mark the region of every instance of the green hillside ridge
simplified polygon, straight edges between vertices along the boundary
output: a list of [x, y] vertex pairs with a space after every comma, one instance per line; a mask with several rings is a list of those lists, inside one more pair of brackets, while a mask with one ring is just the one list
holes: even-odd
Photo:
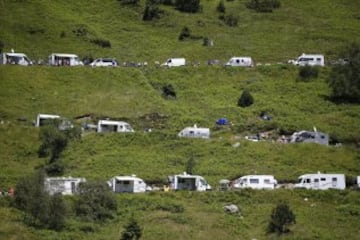
[[[354, 177], [360, 175], [359, 149], [360, 139], [360, 106], [356, 104], [335, 103], [330, 100], [331, 91], [326, 82], [330, 71], [330, 66], [319, 69], [319, 77], [306, 82], [298, 79], [299, 68], [291, 65], [277, 64], [305, 53], [324, 53], [327, 63], [337, 59], [341, 49], [353, 42], [360, 42], [360, 2], [348, 0], [318, 1], [282, 0], [280, 8], [271, 13], [257, 13], [245, 7], [246, 0], [225, 1], [226, 13], [239, 17], [238, 27], [227, 27], [220, 19], [216, 7], [219, 1], [201, 1], [203, 12], [191, 14], [179, 12], [171, 6], [159, 5], [166, 13], [159, 19], [147, 22], [141, 20], [146, 1], [142, 0], [138, 6], [122, 5], [117, 0], [59, 1], [2, 1], [0, 3], [0, 38], [4, 51], [25, 52], [32, 60], [45, 59], [53, 52], [75, 53], [82, 57], [114, 57], [121, 61], [148, 61], [149, 67], [133, 68], [128, 67], [108, 68], [32, 66], [0, 66], [0, 189], [13, 188], [20, 178], [32, 174], [47, 163], [47, 159], [38, 157], [40, 129], [32, 125], [38, 113], [58, 114], [71, 120], [78, 126], [82, 122], [75, 117], [87, 114], [94, 116], [93, 123], [102, 118], [121, 119], [130, 123], [136, 132], [129, 134], [111, 134], [85, 133], [81, 139], [70, 143], [60, 157], [65, 165], [65, 176], [81, 177], [105, 182], [115, 175], [135, 174], [149, 183], [166, 184], [166, 176], [184, 172], [189, 159], [195, 160], [194, 173], [204, 176], [215, 191], [205, 193], [187, 192], [154, 192], [136, 195], [126, 194], [117, 195], [118, 207], [115, 218], [102, 223], [83, 222], [68, 210], [65, 230], [59, 232], [30, 227], [23, 223], [24, 214], [13, 207], [11, 199], [0, 197], [0, 239], [118, 239], [129, 218], [134, 217], [143, 229], [143, 239], [356, 239], [360, 234], [358, 226], [360, 212], [359, 191], [352, 189], [341, 191], [314, 191], [279, 189], [274, 191], [259, 191], [247, 190], [223, 192], [217, 191], [219, 179], [230, 179], [249, 174], [272, 174], [281, 182], [294, 182], [300, 174], [318, 172], [346, 173], [348, 183], [352, 183]], [[296, 223], [285, 236], [267, 235], [266, 229], [272, 209], [280, 201], [287, 201], [296, 215]], [[332, 142], [343, 143], [339, 147], [314, 144], [283, 144], [275, 142], [278, 136], [301, 130], [312, 130], [315, 126], [318, 131], [328, 133]], [[205, 66], [208, 59], [218, 59], [223, 63], [233, 56], [250, 56], [258, 63], [274, 63], [250, 68], [225, 68], [221, 66]], [[211, 139], [178, 139], [177, 134], [182, 128], [194, 125], [211, 128]], [[155, 67], [154, 61], [163, 61], [170, 57], [185, 57], [188, 63], [200, 61], [200, 67], [189, 66], [169, 69]], [[204, 47], [202, 39], [179, 41], [178, 37], [183, 26], [188, 26], [192, 34], [214, 40], [214, 47]], [[249, 90], [254, 99], [254, 104], [246, 108], [237, 107], [237, 102], [244, 88]], [[270, 140], [261, 142], [249, 142], [243, 137], [260, 132], [271, 132]], [[242, 217], [224, 213], [223, 206], [236, 203], [241, 209]], [[162, 96], [162, 86], [172, 84], [177, 98], [167, 99]], [[214, 123], [223, 116], [232, 122], [233, 126], [220, 128]], [[111, 48], [103, 48], [91, 42], [94, 38], [111, 41]], [[269, 122], [258, 117], [263, 110], [272, 117]], [[67, 208], [71, 209], [75, 198], [65, 197]]]

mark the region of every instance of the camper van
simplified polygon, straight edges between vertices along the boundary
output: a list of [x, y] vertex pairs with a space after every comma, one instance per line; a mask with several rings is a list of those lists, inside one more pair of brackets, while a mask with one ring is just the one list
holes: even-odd
[[202, 176], [195, 175], [191, 175], [186, 173], [185, 173], [178, 175], [168, 176], [168, 180], [170, 185], [170, 189], [175, 190], [182, 190], [201, 191], [207, 191], [211, 190], [211, 187]]
[[253, 61], [251, 57], [233, 57], [224, 65], [227, 66], [232, 66], [249, 67], [253, 67], [254, 65]]
[[56, 53], [52, 53], [48, 58], [49, 65], [54, 66], [79, 66], [83, 65], [83, 62], [79, 60], [79, 58], [77, 55], [73, 54]]
[[0, 58], [0, 64], [6, 65], [7, 64], [14, 65], [18, 65], [27, 66], [32, 65], [32, 61], [23, 53], [1, 53]]
[[357, 186], [360, 190], [360, 176], [357, 176]]
[[79, 184], [83, 182], [86, 182], [86, 179], [84, 178], [62, 177], [48, 177], [44, 179], [45, 183], [45, 191], [49, 193], [51, 195], [57, 194], [68, 195], [72, 195], [76, 193], [77, 193]]
[[210, 138], [210, 129], [208, 128], [198, 128], [195, 124], [194, 127], [187, 127], [180, 131], [178, 134], [179, 137], [198, 138]]
[[234, 181], [232, 187], [235, 188], [242, 188], [261, 189], [274, 189], [277, 185], [277, 180], [271, 175], [247, 175], [239, 178]]
[[300, 66], [324, 66], [325, 64], [324, 59], [324, 55], [318, 54], [306, 54], [304, 53], [295, 60], [290, 60], [289, 63]]
[[322, 144], [327, 145], [329, 144], [329, 135], [321, 132], [313, 131], [299, 131], [301, 132], [297, 132], [293, 133], [290, 139], [290, 143], [307, 142]]
[[58, 115], [42, 114], [38, 114], [36, 120], [35, 126], [38, 127], [45, 125], [47, 121], [55, 119], [60, 119], [60, 116]]
[[113, 192], [118, 193], [139, 193], [149, 191], [151, 190], [151, 187], [146, 184], [143, 180], [139, 178], [134, 175], [130, 176], [116, 176], [111, 179], [107, 182]]
[[186, 62], [185, 58], [170, 58], [165, 61], [167, 62], [165, 62], [160, 66], [173, 67], [185, 66]]
[[340, 189], [342, 190], [346, 188], [345, 175], [343, 174], [326, 174], [318, 172], [319, 173], [311, 174], [306, 174], [302, 175], [298, 178], [299, 180], [297, 184], [295, 184], [295, 188], [317, 189], [323, 190], [330, 189]]
[[103, 120], [99, 120], [97, 126], [97, 132], [134, 132], [133, 128], [128, 123], [121, 121]]

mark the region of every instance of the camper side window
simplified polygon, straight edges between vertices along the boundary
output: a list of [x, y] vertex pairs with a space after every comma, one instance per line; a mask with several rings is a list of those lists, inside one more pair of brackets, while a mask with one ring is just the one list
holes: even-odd
[[326, 178], [321, 178], [320, 181], [326, 181]]
[[316, 58], [316, 61], [321, 61], [321, 58]]
[[250, 178], [249, 180], [250, 184], [258, 184], [259, 183], [259, 179], [252, 179]]
[[331, 181], [336, 182], [337, 180], [337, 178], [335, 177], [331, 179], [333, 180]]
[[264, 179], [264, 183], [269, 184], [270, 184], [270, 179]]
[[303, 182], [307, 183], [311, 183], [310, 179], [305, 179], [305, 181]]
[[319, 179], [315, 178], [317, 179], [314, 179], [314, 182], [317, 183], [319, 182]]

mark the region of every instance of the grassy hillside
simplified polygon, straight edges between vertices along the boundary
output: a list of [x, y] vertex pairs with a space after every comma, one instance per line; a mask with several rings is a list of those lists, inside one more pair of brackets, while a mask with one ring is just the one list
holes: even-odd
[[[318, 171], [343, 173], [350, 177], [360, 175], [359, 149], [360, 137], [360, 106], [353, 104], [338, 104], [329, 100], [330, 90], [325, 82], [331, 67], [319, 68], [319, 77], [308, 82], [298, 81], [298, 67], [282, 64], [249, 68], [225, 68], [221, 66], [204, 66], [207, 59], [219, 59], [223, 62], [235, 55], [250, 55], [259, 63], [285, 62], [303, 52], [324, 53], [328, 61], [335, 59], [341, 48], [351, 42], [360, 41], [359, 2], [350, 0], [318, 1], [282, 1], [281, 7], [272, 13], [257, 13], [245, 8], [244, 1], [225, 1], [226, 11], [239, 17], [238, 27], [228, 27], [220, 20], [216, 11], [217, 1], [202, 1], [203, 12], [195, 14], [180, 13], [172, 7], [160, 5], [166, 14], [160, 19], [148, 23], [141, 20], [145, 2], [141, 0], [139, 6], [123, 6], [116, 0], [100, 1], [0, 1], [2, 12], [0, 16], [0, 39], [6, 52], [13, 48], [18, 52], [23, 52], [33, 59], [46, 59], [51, 52], [71, 52], [83, 57], [115, 57], [121, 61], [149, 61], [147, 68], [128, 68], [94, 69], [87, 67], [61, 68], [45, 66], [0, 66], [0, 189], [14, 186], [20, 177], [31, 174], [46, 163], [47, 159], [38, 157], [37, 151], [40, 145], [39, 130], [32, 125], [38, 113], [58, 114], [81, 124], [75, 117], [87, 114], [94, 116], [92, 122], [104, 117], [127, 120], [135, 129], [134, 134], [107, 134], [87, 133], [79, 140], [70, 143], [61, 157], [66, 166], [65, 175], [78, 176], [105, 181], [114, 175], [135, 174], [150, 183], [164, 184], [168, 175], [184, 172], [188, 159], [195, 159], [194, 172], [204, 176], [216, 190], [219, 179], [230, 179], [247, 174], [273, 174], [280, 181], [294, 181], [301, 173]], [[272, 208], [281, 200], [287, 201], [297, 215], [297, 223], [284, 239], [358, 239], [359, 191], [303, 191], [277, 190], [198, 193], [176, 192], [117, 196], [119, 206], [116, 219], [102, 224], [82, 222], [69, 213], [65, 232], [56, 232], [31, 228], [22, 223], [23, 214], [13, 208], [5, 198], [0, 198], [0, 239], [117, 239], [130, 216], [135, 217], [143, 228], [143, 239], [277, 239], [277, 236], [264, 234]], [[344, 144], [340, 147], [311, 144], [282, 144], [274, 142], [278, 136], [300, 130], [312, 130], [314, 126], [320, 131], [328, 133], [331, 139]], [[183, 127], [194, 125], [211, 128], [211, 139], [178, 139], [177, 134]], [[201, 66], [170, 69], [155, 68], [154, 61], [164, 61], [168, 56], [185, 57], [188, 62], [201, 61]], [[207, 37], [214, 40], [214, 47], [202, 47], [203, 39], [178, 41], [178, 36], [183, 26], [188, 26], [194, 36]], [[248, 108], [239, 108], [236, 103], [244, 89], [248, 89], [256, 102]], [[270, 141], [248, 142], [243, 136], [271, 130]], [[232, 203], [239, 205], [244, 217], [224, 214], [222, 206]], [[176, 99], [167, 99], [162, 96], [162, 86], [172, 84], [177, 95]], [[224, 116], [234, 124], [230, 127], [217, 128], [214, 121]], [[112, 48], [102, 48], [92, 43], [93, 39], [109, 40]], [[263, 110], [272, 117], [269, 122], [258, 117]], [[71, 197], [66, 199], [69, 209], [73, 201]], [[152, 133], [144, 132], [151, 127]]]

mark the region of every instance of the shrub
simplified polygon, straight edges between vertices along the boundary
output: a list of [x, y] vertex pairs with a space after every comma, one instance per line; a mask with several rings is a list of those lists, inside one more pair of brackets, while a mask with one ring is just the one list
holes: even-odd
[[150, 21], [154, 19], [155, 18], [159, 18], [161, 17], [161, 13], [163, 13], [163, 11], [161, 11], [154, 1], [155, 0], [148, 0], [145, 7], [143, 15], [143, 21]]
[[216, 10], [221, 13], [225, 13], [226, 9], [225, 7], [224, 0], [220, 0], [219, 4], [218, 5]]
[[176, 0], [175, 3], [175, 5], [176, 9], [182, 12], [196, 13], [197, 12], [201, 10], [200, 0]]
[[237, 26], [238, 22], [238, 18], [235, 16], [231, 14], [227, 15], [223, 15], [218, 18], [222, 20], [223, 20], [225, 24], [231, 27], [233, 27]]
[[247, 8], [255, 10], [257, 12], [271, 12], [275, 9], [280, 7], [281, 5], [281, 4], [280, 0], [251, 0], [245, 4]]
[[186, 173], [191, 174], [193, 174], [193, 171], [196, 164], [195, 159], [192, 157], [191, 157], [187, 160], [185, 169]]
[[308, 81], [312, 78], [317, 78], [319, 73], [319, 69], [317, 67], [311, 66], [304, 66], [299, 68], [299, 76], [300, 80], [304, 81]]
[[140, 239], [142, 234], [142, 230], [140, 226], [139, 225], [136, 220], [132, 219], [131, 218], [129, 222], [126, 226], [123, 232], [122, 232], [120, 240], [129, 240], [136, 239], [136, 240]]
[[274, 233], [281, 234], [289, 232], [288, 226], [289, 226], [296, 223], [294, 214], [288, 205], [288, 204], [281, 202], [282, 203], [278, 203], [276, 207], [272, 210], [271, 217], [268, 226], [268, 233]]
[[86, 220], [93, 221], [102, 221], [106, 219], [113, 218], [113, 213], [117, 208], [117, 203], [114, 195], [109, 188], [106, 183], [98, 182], [87, 182], [79, 184], [79, 191], [78, 198], [75, 203], [75, 211], [76, 215]]
[[163, 86], [162, 90], [163, 94], [162, 92], [163, 97], [167, 99], [172, 98], [176, 98], [176, 93], [172, 85], [170, 84]]
[[185, 39], [186, 38], [190, 38], [191, 35], [190, 30], [189, 28], [185, 26], [182, 30], [179, 36], [179, 40], [181, 41]]
[[111, 48], [111, 42], [108, 40], [96, 38], [95, 39], [91, 39], [90, 42], [103, 48]]
[[140, 0], [118, 0], [122, 3], [121, 4], [127, 5], [125, 4], [133, 5], [137, 5], [138, 4]]
[[248, 90], [244, 90], [240, 97], [238, 101], [238, 106], [243, 107], [247, 107], [253, 104], [254, 102], [254, 100], [252, 96]]
[[346, 48], [340, 56], [345, 59], [348, 59], [348, 63], [335, 65], [333, 66], [330, 74], [327, 80], [329, 85], [332, 90], [332, 98], [335, 100], [360, 103], [360, 44], [355, 43], [350, 46]]

